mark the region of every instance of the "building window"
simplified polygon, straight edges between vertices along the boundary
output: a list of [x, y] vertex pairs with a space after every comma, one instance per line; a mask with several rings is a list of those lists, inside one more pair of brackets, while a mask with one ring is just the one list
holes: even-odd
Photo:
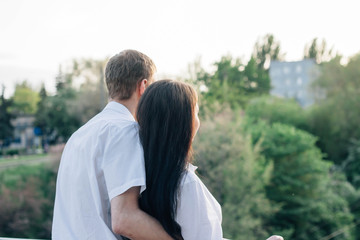
[[301, 77], [298, 77], [297, 80], [297, 85], [300, 86], [301, 86], [303, 82]]
[[285, 81], [286, 86], [290, 86], [291, 81], [290, 80], [288, 77]]
[[296, 73], [301, 73], [302, 71], [302, 66], [301, 65], [297, 65], [296, 68]]
[[285, 66], [283, 69], [283, 73], [285, 74], [289, 74], [290, 72], [290, 68]]
[[271, 75], [276, 76], [281, 74], [281, 73], [280, 69], [276, 68], [272, 69], [271, 70]]

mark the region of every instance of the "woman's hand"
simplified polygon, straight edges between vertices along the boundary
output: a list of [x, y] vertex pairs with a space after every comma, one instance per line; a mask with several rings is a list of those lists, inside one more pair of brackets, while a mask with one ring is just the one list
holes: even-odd
[[269, 238], [266, 240], [284, 240], [283, 237], [276, 235], [274, 235]]

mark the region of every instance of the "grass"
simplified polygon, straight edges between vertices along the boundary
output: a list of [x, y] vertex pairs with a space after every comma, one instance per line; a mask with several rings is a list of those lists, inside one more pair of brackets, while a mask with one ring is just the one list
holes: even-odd
[[40, 174], [44, 167], [44, 165], [21, 165], [19, 166], [15, 166], [17, 167], [7, 169], [0, 172], [0, 177], [1, 185], [4, 185], [3, 184], [8, 187], [14, 188], [18, 187], [17, 184], [21, 182], [26, 182], [26, 179], [30, 176], [37, 176]]
[[[55, 165], [50, 164], [50, 165], [43, 162], [41, 162], [34, 164], [21, 164], [11, 167], [0, 170], [0, 193], [1, 191], [1, 185], [5, 184], [6, 187], [16, 188], [17, 184], [22, 182], [26, 182], [26, 179], [30, 176], [34, 176], [39, 177], [47, 174], [47, 172], [52, 172], [56, 170], [52, 170]], [[46, 154], [41, 154], [37, 155], [29, 156], [24, 156], [20, 158], [16, 159], [16, 160], [24, 162], [34, 160], [39, 160], [43, 159], [49, 155]], [[4, 163], [0, 161], [0, 167]]]
[[31, 160], [40, 159], [45, 157], [49, 155], [43, 153], [43, 154], [26, 155], [15, 156], [11, 157], [4, 158], [0, 158], [0, 164], [2, 163], [6, 163], [16, 161], [22, 161]]

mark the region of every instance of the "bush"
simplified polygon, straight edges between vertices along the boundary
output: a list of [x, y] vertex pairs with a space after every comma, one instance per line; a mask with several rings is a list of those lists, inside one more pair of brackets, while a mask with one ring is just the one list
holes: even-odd
[[265, 121], [270, 124], [275, 123], [281, 123], [297, 127], [304, 130], [308, 129], [306, 114], [305, 110], [294, 100], [285, 99], [274, 97], [266, 96], [262, 96], [264, 97], [255, 98], [250, 101], [246, 109], [246, 116], [251, 119], [255, 121], [259, 121], [260, 120]]
[[[281, 208], [272, 218], [270, 222], [274, 232], [280, 233], [287, 239], [319, 239], [351, 224], [354, 219], [349, 209], [348, 203], [345, 198], [338, 194], [332, 186], [332, 182], [329, 174], [329, 170], [332, 164], [323, 160], [321, 151], [316, 147], [315, 143], [317, 139], [307, 132], [297, 129], [292, 126], [276, 123], [271, 125], [260, 123], [246, 127], [258, 141], [261, 141], [262, 152], [266, 158], [272, 162], [274, 167], [272, 172], [270, 181], [266, 188], [267, 192], [267, 197], [274, 203], [281, 204]], [[353, 234], [350, 230], [347, 230], [336, 238], [340, 239], [353, 239]]]
[[10, 149], [6, 151], [5, 155], [11, 156], [18, 155], [19, 155], [19, 150], [17, 149]]
[[23, 166], [7, 170], [0, 172], [0, 231], [0, 235], [6, 237], [29, 238], [51, 238], [51, 232], [52, 215], [55, 193], [55, 188], [56, 172], [57, 166], [37, 165], [39, 166]]
[[267, 181], [267, 177], [271, 170], [271, 166], [265, 166], [265, 160], [259, 153], [258, 146], [253, 146], [249, 135], [244, 134], [239, 116], [233, 112], [226, 110], [211, 116], [201, 124], [201, 128], [194, 143], [194, 147], [196, 164], [199, 168], [198, 172], [206, 185], [222, 206], [223, 216], [223, 226], [224, 236], [235, 240], [246, 239], [264, 239], [269, 236], [266, 220], [277, 210], [276, 205], [270, 205], [270, 203], [266, 198], [264, 187]]
[[26, 153], [26, 148], [15, 148], [13, 149], [8, 149], [3, 152], [5, 152], [5, 156], [12, 156], [21, 155]]

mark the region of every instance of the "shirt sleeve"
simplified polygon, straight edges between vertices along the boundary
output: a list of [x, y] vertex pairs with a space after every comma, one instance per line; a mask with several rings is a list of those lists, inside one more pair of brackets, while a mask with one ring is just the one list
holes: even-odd
[[198, 181], [194, 181], [184, 184], [181, 189], [179, 205], [177, 209], [177, 221], [180, 225], [182, 234], [184, 240], [196, 240], [201, 239], [218, 240], [222, 240], [221, 215], [221, 209], [219, 205], [207, 189], [201, 182], [199, 178]]
[[104, 147], [103, 162], [102, 166], [105, 182], [110, 200], [115, 197], [123, 193], [132, 187], [139, 186], [141, 187], [141, 191], [145, 190], [146, 179], [145, 178], [145, 169], [143, 151], [139, 138], [137, 125], [134, 123], [120, 130], [117, 128], [110, 128], [109, 131], [108, 138]]

